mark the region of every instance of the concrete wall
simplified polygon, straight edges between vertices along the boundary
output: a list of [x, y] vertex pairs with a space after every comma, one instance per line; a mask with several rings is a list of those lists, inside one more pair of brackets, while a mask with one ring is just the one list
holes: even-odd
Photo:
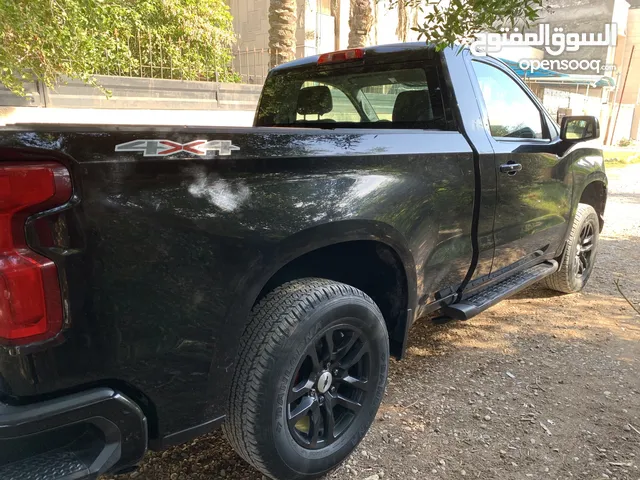
[[609, 106], [602, 103], [602, 89], [590, 89], [587, 96], [586, 87], [572, 88], [568, 88], [560, 86], [545, 86], [538, 89], [536, 93], [542, 100], [543, 104], [555, 119], [557, 119], [558, 108], [568, 108], [572, 110], [571, 115], [592, 115], [598, 117], [602, 123], [607, 121]]
[[24, 86], [27, 93], [24, 97], [15, 95], [3, 85], [0, 82], [0, 106], [26, 107], [37, 106], [41, 106], [45, 104], [37, 84], [35, 83], [29, 83]]
[[146, 110], [75, 108], [43, 108], [21, 107], [0, 107], [0, 126], [15, 124], [74, 124], [97, 125], [153, 125], [226, 126], [252, 126], [255, 110], [216, 110], [212, 111], [200, 110]]
[[0, 106], [24, 106], [62, 108], [153, 109], [178, 110], [254, 110], [261, 91], [261, 85], [255, 85], [140, 78], [104, 76], [95, 76], [97, 83], [110, 92], [111, 96], [107, 97], [104, 92], [79, 80], [69, 80], [53, 89], [43, 88], [41, 84], [30, 84], [26, 86], [28, 92], [25, 98], [17, 96], [2, 87], [0, 91]]
[[251, 125], [261, 90], [261, 85], [254, 85], [105, 76], [97, 76], [97, 82], [113, 94], [108, 98], [98, 89], [76, 80], [71, 80], [53, 90], [34, 84], [27, 85], [27, 97], [18, 97], [0, 85], [0, 124], [21, 123], [68, 123], [101, 124], [213, 125], [246, 126]]

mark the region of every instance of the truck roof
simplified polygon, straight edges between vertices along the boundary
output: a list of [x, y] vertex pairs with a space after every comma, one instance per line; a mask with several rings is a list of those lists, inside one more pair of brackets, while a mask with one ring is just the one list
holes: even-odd
[[[435, 46], [421, 42], [408, 42], [404, 43], [400, 43], [365, 47], [361, 47], [364, 51], [367, 60], [378, 57], [393, 54], [394, 62], [398, 62], [407, 61], [425, 55], [429, 56], [435, 54]], [[270, 72], [276, 72], [298, 68], [302, 68], [317, 65], [320, 55], [315, 55], [298, 59], [285, 63], [273, 68]]]

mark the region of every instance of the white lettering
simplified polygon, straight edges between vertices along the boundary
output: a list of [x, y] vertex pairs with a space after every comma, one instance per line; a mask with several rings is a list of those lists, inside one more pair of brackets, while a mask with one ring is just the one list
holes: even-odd
[[564, 32], [563, 27], [555, 27], [552, 32], [549, 24], [539, 24], [537, 32], [520, 32], [517, 27], [512, 32], [507, 28], [502, 28], [499, 33], [484, 32], [476, 35], [475, 40], [471, 41], [470, 48], [472, 54], [479, 56], [500, 52], [504, 46], [518, 46], [541, 47], [551, 56], [558, 56], [566, 52], [575, 52], [584, 46], [617, 46], [617, 24], [605, 24], [604, 32], [594, 33], [586, 33]]

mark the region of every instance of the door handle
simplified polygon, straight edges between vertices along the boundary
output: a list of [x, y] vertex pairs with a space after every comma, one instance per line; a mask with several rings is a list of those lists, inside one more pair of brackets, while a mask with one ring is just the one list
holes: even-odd
[[522, 166], [521, 164], [513, 163], [507, 163], [509, 164], [504, 164], [500, 166], [500, 172], [502, 173], [506, 173], [511, 176], [515, 175], [520, 171], [522, 170]]

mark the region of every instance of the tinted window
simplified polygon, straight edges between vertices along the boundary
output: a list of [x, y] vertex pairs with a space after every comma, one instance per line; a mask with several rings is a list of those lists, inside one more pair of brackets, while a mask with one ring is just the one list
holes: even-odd
[[429, 92], [429, 86], [423, 70], [411, 70], [413, 77], [413, 81], [407, 82], [402, 84], [392, 83], [363, 87], [361, 90], [360, 102], [368, 107], [372, 109], [373, 114], [378, 120], [393, 121], [393, 113], [399, 94], [408, 91], [424, 91]]
[[542, 120], [540, 112], [535, 104], [518, 84], [508, 75], [499, 69], [485, 63], [474, 61], [473, 65], [488, 113], [491, 132], [492, 137], [527, 138], [543, 138]]
[[430, 67], [427, 60], [418, 66], [406, 65], [376, 65], [368, 67], [352, 64], [319, 69], [314, 67], [272, 73], [266, 81], [257, 114], [256, 125], [261, 126], [327, 127], [334, 128], [340, 127], [446, 129], [447, 125], [443, 97], [435, 64]]
[[[319, 82], [306, 81], [302, 86], [302, 89], [314, 86], [327, 86], [330, 92], [332, 99], [332, 108], [330, 112], [322, 114], [317, 120], [321, 119], [328, 120], [332, 120], [336, 122], [360, 122], [361, 117], [353, 104], [343, 92], [336, 87]], [[314, 115], [302, 115], [297, 112], [296, 121], [305, 121], [310, 119]]]

